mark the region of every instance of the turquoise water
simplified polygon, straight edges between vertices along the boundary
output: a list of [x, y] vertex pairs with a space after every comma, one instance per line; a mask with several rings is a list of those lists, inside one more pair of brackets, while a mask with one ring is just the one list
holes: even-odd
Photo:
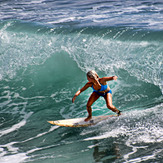
[[[129, 0], [124, 3], [120, 0], [112, 2], [113, 1], [26, 1], [24, 0], [20, 2], [16, 1], [8, 1], [0, 2], [1, 13], [0, 30], [0, 133], [0, 162], [4, 163], [17, 162], [49, 163], [53, 162], [60, 163], [64, 162], [75, 163], [86, 162], [90, 163], [97, 162], [107, 163], [112, 162], [161, 162], [163, 153], [163, 111], [162, 113], [163, 91], [163, 32], [162, 11], [163, 3], [160, 1], [131, 1]], [[86, 105], [88, 98], [92, 92], [91, 88], [87, 90], [77, 97], [73, 105], [71, 101], [76, 91], [82, 87], [87, 81], [86, 72], [92, 69], [96, 70], [100, 77], [117, 75], [119, 80], [107, 82], [113, 92], [113, 103], [118, 109], [123, 111], [123, 115], [118, 118], [112, 118], [93, 126], [85, 128], [65, 128], [48, 124], [46, 121], [87, 116]], [[113, 114], [113, 112], [107, 109], [103, 97], [92, 106], [94, 116]]]

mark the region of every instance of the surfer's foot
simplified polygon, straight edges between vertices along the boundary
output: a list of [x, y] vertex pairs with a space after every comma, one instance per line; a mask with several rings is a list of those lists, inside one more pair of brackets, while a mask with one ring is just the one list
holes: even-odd
[[119, 116], [123, 114], [121, 112], [123, 111], [118, 111], [117, 114]]
[[86, 122], [90, 120], [92, 117], [93, 116], [88, 116], [84, 121]]

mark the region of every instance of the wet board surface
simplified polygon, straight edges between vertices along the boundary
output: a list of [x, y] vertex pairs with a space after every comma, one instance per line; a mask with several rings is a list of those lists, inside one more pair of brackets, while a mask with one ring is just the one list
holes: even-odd
[[102, 121], [112, 117], [117, 117], [117, 115], [108, 115], [104, 116], [93, 116], [92, 119], [86, 122], [84, 121], [86, 118], [87, 117], [79, 118], [70, 119], [60, 120], [52, 121], [48, 121], [48, 123], [55, 125], [67, 127], [85, 127], [89, 126], [94, 125]]

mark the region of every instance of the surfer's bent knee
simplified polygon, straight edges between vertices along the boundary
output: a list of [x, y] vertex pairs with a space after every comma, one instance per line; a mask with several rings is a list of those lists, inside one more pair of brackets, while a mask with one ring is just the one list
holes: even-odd
[[89, 109], [91, 108], [91, 105], [87, 104], [86, 108], [87, 106], [87, 109]]

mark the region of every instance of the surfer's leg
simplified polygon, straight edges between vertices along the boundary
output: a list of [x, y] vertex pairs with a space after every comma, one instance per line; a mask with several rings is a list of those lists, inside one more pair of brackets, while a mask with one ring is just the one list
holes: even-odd
[[105, 97], [104, 96], [106, 103], [107, 107], [114, 112], [115, 112], [119, 115], [117, 116], [121, 115], [121, 111], [118, 110], [112, 103], [112, 94], [111, 93], [107, 93]]
[[91, 107], [94, 102], [100, 97], [97, 93], [93, 92], [90, 97], [87, 103], [87, 107], [88, 117], [84, 120], [86, 121], [90, 120], [92, 117], [92, 108]]

